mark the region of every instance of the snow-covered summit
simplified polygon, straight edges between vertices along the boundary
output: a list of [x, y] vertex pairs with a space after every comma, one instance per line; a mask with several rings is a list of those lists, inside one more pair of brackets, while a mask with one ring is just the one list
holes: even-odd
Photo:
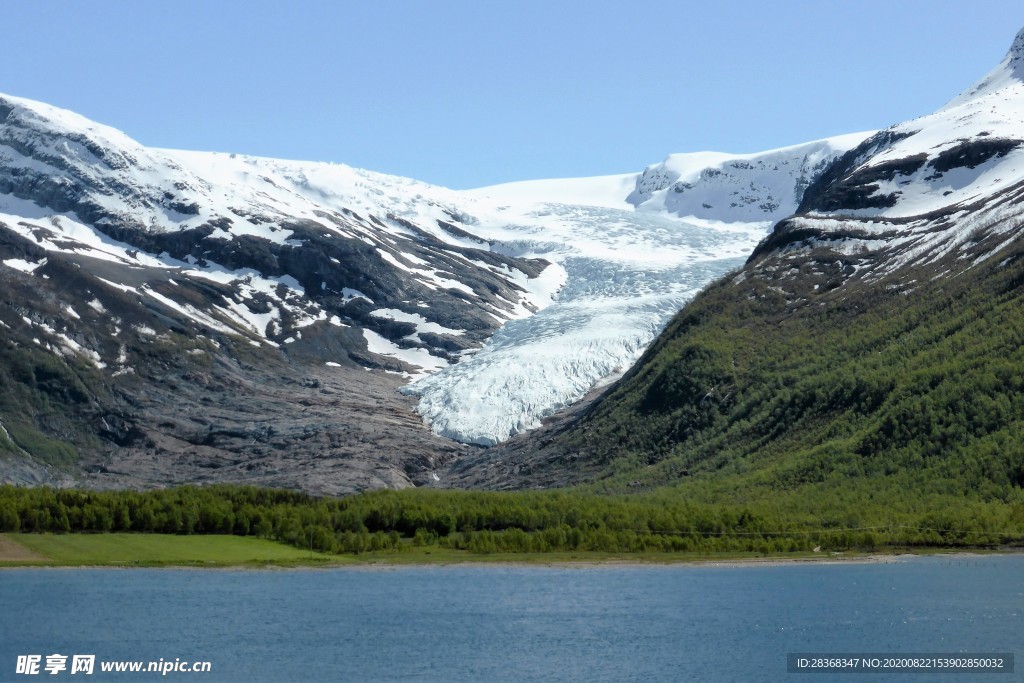
[[1001, 62], [988, 74], [975, 84], [959, 95], [946, 105], [944, 109], [954, 107], [970, 100], [985, 96], [1024, 80], [1024, 27], [1017, 34], [1009, 50]]
[[901, 266], [934, 264], [952, 258], [973, 265], [993, 256], [1014, 240], [1024, 220], [1024, 31], [1019, 32], [1001, 63], [973, 86], [935, 112], [893, 126], [874, 135], [841, 157], [807, 189], [795, 216], [779, 223], [771, 237], [759, 247], [756, 257], [772, 252], [841, 254], [847, 263], [846, 275], [871, 280], [895, 273]]
[[937, 211], [952, 211], [1008, 189], [1019, 180], [1024, 170], [1024, 72], [1024, 34], [1022, 30], [1001, 63], [973, 86], [934, 113], [895, 125], [866, 140], [814, 188], [810, 189], [804, 209], [817, 213], [841, 213], [861, 217], [907, 218]]
[[[0, 95], [0, 223], [23, 239], [84, 264], [82, 257], [120, 266], [120, 271], [104, 273], [103, 282], [133, 289], [200, 329], [243, 335], [256, 344], [292, 346], [313, 328], [357, 329], [364, 334], [346, 342], [346, 362], [377, 364], [395, 371], [415, 372], [443, 367], [483, 341], [506, 320], [530, 315], [549, 303], [563, 276], [560, 268], [538, 259], [522, 259], [492, 250], [488, 242], [455, 226], [460, 214], [450, 200], [451, 191], [410, 180], [328, 163], [282, 161], [238, 155], [147, 148], [116, 130], [44, 103]], [[157, 282], [170, 277], [203, 289], [202, 295], [184, 288], [161, 291], [140, 285], [134, 267], [150, 268]], [[203, 282], [216, 282], [227, 290], [211, 296]]]
[[639, 177], [628, 201], [641, 211], [661, 211], [684, 218], [728, 222], [774, 222], [794, 212], [808, 186], [832, 161], [870, 136], [871, 131], [835, 137], [752, 154], [732, 154], [713, 152], [673, 154], [660, 163], [648, 166]]
[[[25, 131], [33, 131], [58, 137], [74, 138], [86, 135], [98, 144], [106, 143], [109, 147], [118, 149], [125, 154], [144, 153], [145, 149], [121, 131], [89, 119], [73, 111], [35, 100], [0, 93], [0, 120], [7, 125], [12, 125]], [[101, 150], [95, 150], [101, 160], [105, 155]]]

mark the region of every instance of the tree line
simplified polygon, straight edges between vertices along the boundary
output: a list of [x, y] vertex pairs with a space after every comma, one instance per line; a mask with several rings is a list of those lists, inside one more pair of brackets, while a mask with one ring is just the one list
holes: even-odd
[[829, 550], [875, 550], [895, 546], [991, 547], [1024, 542], [1024, 511], [966, 509], [961, 516], [953, 512], [888, 515], [886, 523], [878, 523], [879, 516], [796, 513], [762, 504], [744, 506], [701, 504], [666, 495], [628, 496], [600, 495], [582, 491], [513, 492], [509, 493], [421, 490], [368, 492], [344, 498], [319, 498], [300, 493], [244, 486], [219, 485], [203, 487], [188, 486], [152, 491], [94, 491], [0, 486], [0, 532], [90, 533], [119, 532], [186, 534], [229, 534], [261, 537], [331, 553], [408, 550], [418, 546], [434, 546], [477, 553], [583, 551], [620, 553], [643, 552], [795, 552], [819, 547]]

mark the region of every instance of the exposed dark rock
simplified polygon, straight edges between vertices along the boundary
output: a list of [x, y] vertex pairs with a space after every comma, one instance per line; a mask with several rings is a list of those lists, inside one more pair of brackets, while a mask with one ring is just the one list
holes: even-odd
[[868, 208], [881, 208], [894, 205], [895, 200], [892, 196], [872, 197], [878, 186], [874, 184], [881, 179], [890, 179], [900, 170], [899, 166], [883, 168], [879, 171], [868, 169], [856, 174], [856, 169], [879, 150], [914, 134], [887, 130], [876, 134], [844, 154], [815, 179], [806, 189], [797, 210], [797, 214], [812, 212], [827, 212]]
[[441, 220], [437, 220], [437, 224], [446, 232], [456, 237], [484, 244], [486, 242], [478, 237], [460, 228], [449, 222]]
[[999, 158], [1021, 145], [1024, 141], [993, 138], [967, 141], [943, 151], [931, 162], [931, 166], [939, 173], [944, 173], [954, 168], [967, 168], [972, 169], [993, 158]]

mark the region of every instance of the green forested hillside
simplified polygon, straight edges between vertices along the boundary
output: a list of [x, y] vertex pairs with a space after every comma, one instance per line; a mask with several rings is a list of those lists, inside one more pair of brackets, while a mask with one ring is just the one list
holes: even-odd
[[624, 380], [578, 424], [554, 440], [553, 449], [581, 454], [582, 459], [601, 468], [597, 489], [622, 492], [672, 485], [689, 499], [705, 501], [764, 501], [817, 510], [876, 511], [875, 519], [893, 509], [931, 509], [941, 516], [971, 501], [1008, 503], [1024, 501], [1024, 262], [1019, 244], [975, 267], [960, 261], [899, 273], [899, 279], [865, 282], [855, 279], [838, 288], [825, 277], [799, 273], [787, 279], [749, 265], [742, 276], [719, 281], [684, 309]]

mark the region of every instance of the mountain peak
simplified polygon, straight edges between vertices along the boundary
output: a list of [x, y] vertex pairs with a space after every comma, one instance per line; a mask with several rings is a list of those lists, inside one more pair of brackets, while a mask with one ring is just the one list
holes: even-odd
[[1024, 61], [1024, 27], [1017, 34], [1012, 44], [1007, 56], [1011, 64], [1017, 65]]
[[1024, 81], [1024, 27], [1016, 35], [1012, 44], [1006, 55], [995, 68], [979, 81], [948, 103], [943, 109], [949, 109], [971, 101], [980, 99], [986, 96], [1009, 87], [1018, 86]]

